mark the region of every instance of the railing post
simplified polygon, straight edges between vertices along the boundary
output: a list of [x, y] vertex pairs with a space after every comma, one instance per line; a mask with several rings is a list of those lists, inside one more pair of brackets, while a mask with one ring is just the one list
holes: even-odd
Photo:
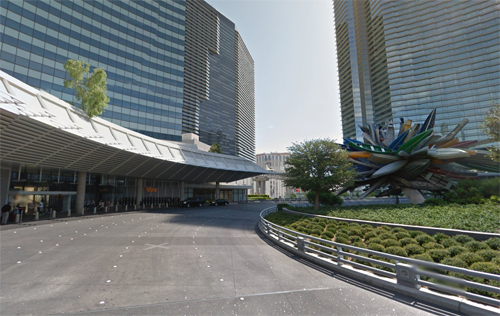
[[35, 216], [35, 221], [38, 221], [39, 219], [39, 213], [40, 212], [36, 211]]
[[93, 214], [96, 214], [97, 207], [94, 207], [93, 210]]
[[342, 266], [343, 264], [344, 257], [342, 253], [343, 253], [343, 250], [341, 246], [337, 246], [337, 250], [338, 252], [337, 254], [338, 258], [337, 262], [339, 266]]
[[283, 240], [283, 233], [281, 228], [279, 228], [278, 233], [278, 240], [281, 241]]
[[414, 266], [402, 263], [396, 263], [396, 272], [397, 284], [416, 289], [419, 289], [420, 287], [421, 286], [416, 283], [418, 277], [415, 271], [415, 267]]
[[116, 204], [115, 207], [115, 212], [118, 212], [118, 204]]
[[305, 242], [304, 237], [298, 236], [297, 239], [297, 245], [298, 251], [303, 252], [304, 254], [305, 250]]
[[55, 219], [56, 217], [56, 212], [54, 209], [52, 212], [52, 219]]

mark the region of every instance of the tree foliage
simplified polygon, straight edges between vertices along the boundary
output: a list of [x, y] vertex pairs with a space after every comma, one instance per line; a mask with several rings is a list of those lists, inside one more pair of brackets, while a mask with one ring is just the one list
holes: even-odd
[[285, 167], [285, 186], [301, 188], [307, 191], [312, 190], [316, 191], [315, 208], [318, 207], [320, 193], [335, 190], [341, 187], [351, 185], [357, 173], [351, 168], [352, 164], [349, 162], [347, 153], [343, 150], [333, 141], [329, 139], [319, 139], [315, 140], [309, 140], [302, 143], [295, 143], [289, 148], [290, 156]]
[[[483, 124], [483, 127], [486, 133], [493, 138], [496, 142], [500, 142], [500, 103], [496, 103], [492, 102], [491, 105], [492, 105]], [[500, 147], [490, 147], [489, 149], [491, 153], [490, 157], [496, 161], [500, 161]]]
[[[336, 196], [334, 193], [330, 192], [323, 192], [319, 194], [319, 202], [323, 205], [330, 205], [330, 206], [343, 204], [343, 200], [340, 196]], [[306, 197], [310, 204], [315, 203], [316, 193], [315, 191], [309, 191], [306, 193]]]
[[222, 151], [220, 147], [219, 143], [215, 143], [213, 144], [212, 144], [209, 150], [209, 152], [216, 153], [222, 153]]
[[89, 74], [91, 64], [76, 60], [68, 59], [64, 65], [64, 68], [72, 79], [63, 81], [65, 88], [72, 88], [75, 92], [76, 100], [81, 103], [81, 108], [86, 112], [89, 117], [93, 117], [102, 114], [107, 106], [107, 103], [111, 100], [106, 96], [107, 86], [107, 76], [105, 71], [101, 68], [94, 68], [92, 73]]

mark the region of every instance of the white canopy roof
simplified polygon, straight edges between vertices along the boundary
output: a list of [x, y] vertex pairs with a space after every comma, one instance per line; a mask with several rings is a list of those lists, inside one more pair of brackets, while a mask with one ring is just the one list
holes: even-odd
[[269, 172], [258, 165], [244, 158], [195, 150], [190, 146], [177, 142], [155, 139], [127, 129], [100, 118], [90, 118], [81, 110], [43, 91], [37, 90], [5, 73], [0, 71], [0, 158], [3, 163], [7, 162], [39, 165], [39, 166], [124, 176], [166, 180], [208, 182], [229, 182]]

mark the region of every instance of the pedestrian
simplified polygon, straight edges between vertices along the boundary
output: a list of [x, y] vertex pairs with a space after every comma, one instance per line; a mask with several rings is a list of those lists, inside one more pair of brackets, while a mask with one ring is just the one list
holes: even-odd
[[8, 202], [7, 204], [3, 206], [1, 210], [2, 214], [2, 225], [3, 225], [7, 224], [9, 215], [11, 210], [11, 202]]
[[44, 206], [44, 205], [43, 201], [40, 201], [39, 204], [39, 210], [40, 214], [43, 214]]

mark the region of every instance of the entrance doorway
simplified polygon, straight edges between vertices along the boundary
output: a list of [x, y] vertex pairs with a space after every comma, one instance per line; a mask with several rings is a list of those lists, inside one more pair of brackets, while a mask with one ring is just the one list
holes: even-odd
[[76, 196], [76, 192], [72, 191], [8, 191], [8, 199], [14, 207], [19, 207], [21, 216], [21, 221], [25, 222], [34, 220], [36, 212], [39, 211], [39, 219], [50, 219], [52, 216], [52, 211], [56, 211], [56, 217], [66, 217], [69, 209], [71, 209], [74, 204]]

